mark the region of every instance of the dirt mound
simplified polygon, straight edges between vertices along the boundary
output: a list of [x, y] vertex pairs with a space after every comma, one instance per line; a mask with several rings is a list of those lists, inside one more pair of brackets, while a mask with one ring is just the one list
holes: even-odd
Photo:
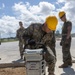
[[26, 75], [25, 72], [25, 67], [15, 67], [11, 68], [0, 68], [0, 75]]

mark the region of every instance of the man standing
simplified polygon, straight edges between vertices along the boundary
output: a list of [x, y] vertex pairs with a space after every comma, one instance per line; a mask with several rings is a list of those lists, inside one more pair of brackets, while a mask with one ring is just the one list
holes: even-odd
[[25, 29], [23, 26], [23, 24], [20, 20], [19, 24], [20, 28], [17, 30], [16, 37], [18, 38], [19, 42], [19, 48], [21, 59], [23, 59], [23, 53], [24, 49], [23, 46], [24, 42], [23, 44], [23, 38], [22, 40], [23, 33]]
[[68, 22], [66, 18], [66, 13], [64, 11], [60, 11], [62, 12], [59, 12], [59, 16], [60, 18], [64, 23], [62, 29], [62, 39], [60, 43], [61, 47], [62, 46], [63, 60], [63, 64], [60, 66], [58, 67], [61, 68], [65, 68], [69, 66], [72, 66], [72, 59], [70, 51], [71, 41], [71, 36], [72, 24], [69, 20]]
[[[31, 24], [26, 30], [25, 28], [25, 31], [23, 35], [23, 38], [26, 39], [27, 36], [28, 40], [25, 41], [28, 41], [28, 43], [30, 43], [32, 44], [30, 45], [34, 44], [33, 47], [30, 48], [39, 48], [39, 46], [36, 46], [37, 41], [38, 42], [44, 44], [47, 48], [45, 56], [45, 59], [48, 65], [48, 70], [49, 74], [47, 75], [56, 75], [54, 73], [55, 63], [56, 61], [54, 60], [56, 60], [54, 52], [53, 52], [51, 47], [50, 49], [51, 45], [51, 44], [53, 36], [53, 31], [57, 30], [56, 29], [56, 28], [58, 21], [56, 17], [54, 16], [48, 16], [46, 19], [46, 20], [44, 24], [36, 23]], [[36, 43], [33, 42], [31, 43], [30, 40], [32, 40], [32, 38], [35, 42]]]

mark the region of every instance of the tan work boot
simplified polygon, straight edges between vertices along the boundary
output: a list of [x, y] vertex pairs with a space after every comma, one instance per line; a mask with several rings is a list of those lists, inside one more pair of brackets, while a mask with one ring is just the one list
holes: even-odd
[[72, 62], [68, 62], [68, 65], [71, 66], [72, 66]]
[[47, 75], [56, 75], [54, 73], [50, 73]]
[[68, 63], [67, 64], [63, 64], [60, 66], [58, 67], [61, 68], [67, 68], [69, 66]]

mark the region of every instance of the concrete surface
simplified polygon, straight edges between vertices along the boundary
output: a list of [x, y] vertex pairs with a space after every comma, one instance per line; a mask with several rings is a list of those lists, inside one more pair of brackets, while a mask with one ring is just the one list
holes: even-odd
[[[18, 63], [24, 63], [21, 59], [20, 61], [20, 57], [18, 47], [18, 42], [9, 42], [7, 43], [2, 43], [0, 46], [0, 56], [1, 60], [0, 58], [0, 64], [16, 63], [14, 62]], [[59, 44], [60, 40], [59, 40], [57, 41], [56, 42], [56, 49], [57, 57], [57, 61], [55, 69], [55, 75], [75, 75], [75, 64], [74, 62], [72, 67], [65, 68], [63, 69], [61, 69], [57, 67], [63, 63], [62, 60], [62, 53], [61, 46]], [[72, 59], [75, 60], [75, 38], [72, 39], [71, 51]], [[49, 73], [45, 74], [47, 75]]]

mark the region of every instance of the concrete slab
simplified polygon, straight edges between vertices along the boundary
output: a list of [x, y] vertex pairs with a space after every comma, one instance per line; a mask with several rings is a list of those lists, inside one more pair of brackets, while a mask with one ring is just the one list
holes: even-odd
[[[20, 60], [20, 56], [18, 46], [18, 42], [10, 42], [6, 43], [2, 43], [0, 46], [0, 59], [1, 57], [0, 61], [0, 65], [1, 63], [0, 68], [2, 64], [14, 63], [18, 63], [16, 64], [20, 63], [24, 63], [24, 61], [22, 60]], [[55, 68], [55, 74], [58, 75], [75, 75], [75, 66], [74, 62], [72, 67], [70, 67], [62, 69], [58, 68], [58, 66], [62, 64], [62, 52], [60, 44], [59, 46], [60, 40], [59, 40], [57, 41], [56, 42], [56, 50], [57, 56], [57, 60]], [[72, 39], [71, 52], [72, 58], [75, 62], [75, 49], [74, 51], [75, 47], [75, 38]], [[47, 74], [46, 75], [49, 73], [47, 72]], [[47, 67], [46, 70], [47, 71]], [[23, 64], [22, 65], [23, 67]], [[9, 66], [10, 66], [10, 65], [9, 64]]]

